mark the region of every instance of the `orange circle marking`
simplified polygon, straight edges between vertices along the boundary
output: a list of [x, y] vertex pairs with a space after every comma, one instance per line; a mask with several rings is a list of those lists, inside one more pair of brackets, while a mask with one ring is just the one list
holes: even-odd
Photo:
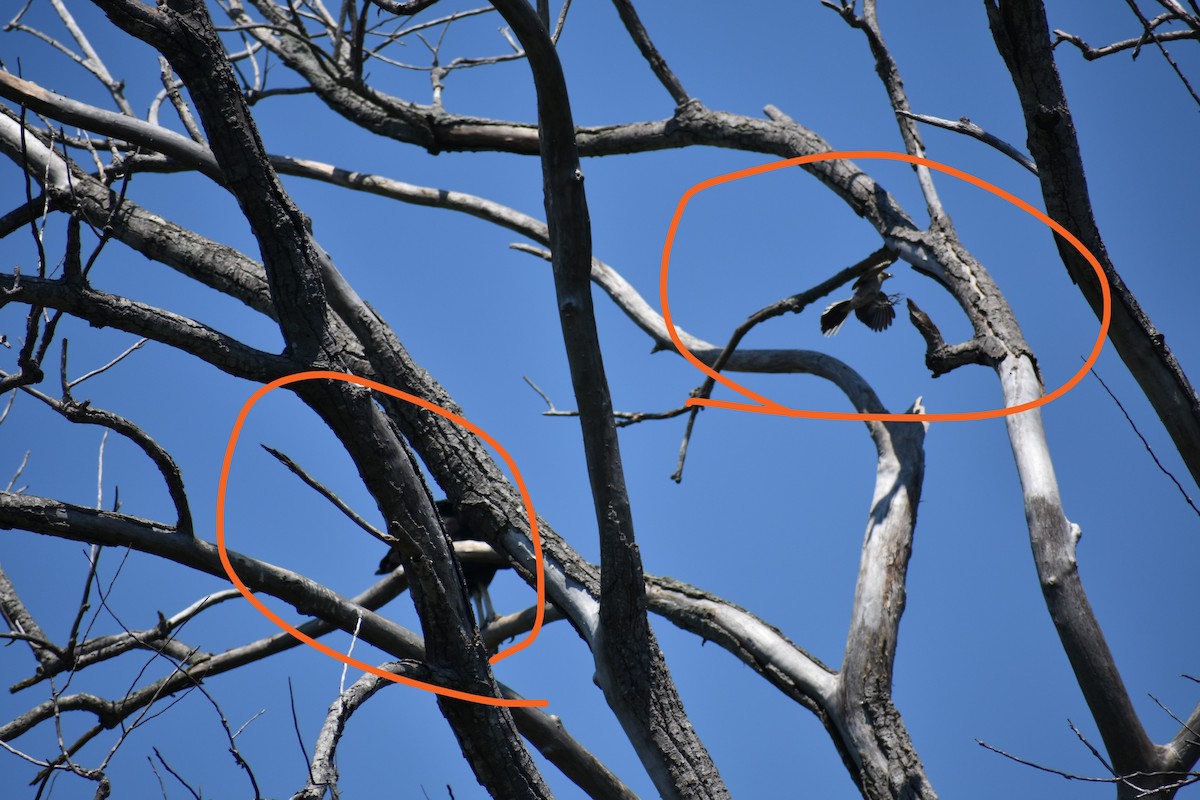
[[[660, 278], [660, 298], [662, 313], [670, 338], [681, 355], [699, 370], [723, 385], [750, 399], [754, 403], [741, 403], [689, 397], [686, 406], [710, 406], [750, 412], [802, 418], [861, 421], [899, 421], [903, 422], [980, 420], [1002, 417], [1034, 409], [1056, 400], [1072, 389], [1090, 370], [1099, 356], [1110, 325], [1111, 309], [1110, 287], [1099, 261], [1076, 237], [1057, 222], [1025, 201], [992, 184], [964, 171], [927, 159], [896, 152], [867, 150], [863, 151], [833, 151], [777, 161], [713, 177], [693, 186], [683, 195], [674, 212], [663, 249]], [[681, 341], [672, 319], [667, 286], [670, 257], [680, 220], [689, 201], [701, 191], [743, 178], [803, 164], [840, 159], [854, 160], [877, 159], [908, 162], [925, 166], [963, 180], [983, 189], [1023, 210], [1052, 229], [1082, 254], [1092, 267], [1100, 283], [1103, 302], [1102, 321], [1094, 346], [1082, 367], [1058, 389], [1035, 400], [1010, 407], [976, 412], [925, 414], [892, 414], [835, 412], [793, 409], [757, 394], [701, 362]]]
[[219, 480], [216, 508], [216, 538], [220, 559], [226, 574], [242, 595], [266, 618], [301, 642], [343, 663], [391, 681], [445, 696], [486, 705], [510, 707], [537, 707], [549, 705], [546, 699], [509, 699], [469, 693], [393, 674], [339, 652], [305, 634], [281, 618], [263, 604], [240, 579], [229, 560], [225, 542], [225, 503], [229, 474], [236, 445], [249, 412], [256, 403], [269, 392], [292, 383], [317, 379], [329, 379], [357, 384], [389, 395], [421, 407], [466, 428], [487, 442], [503, 459], [511, 471], [529, 519], [535, 558], [537, 602], [534, 623], [526, 637], [491, 657], [489, 661], [494, 664], [530, 646], [538, 637], [543, 623], [545, 598], [544, 563], [541, 540], [535, 512], [527, 489], [516, 463], [504, 448], [486, 432], [468, 420], [426, 400], [374, 381], [345, 373], [329, 371], [306, 371], [282, 377], [260, 387], [244, 404], [235, 422], [226, 448]]

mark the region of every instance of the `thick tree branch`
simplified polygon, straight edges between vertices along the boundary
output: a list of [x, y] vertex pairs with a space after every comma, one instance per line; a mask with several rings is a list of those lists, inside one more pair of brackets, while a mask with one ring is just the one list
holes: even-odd
[[[876, 481], [863, 545], [851, 618], [842, 665], [838, 675], [839, 705], [833, 721], [854, 746], [848, 749], [858, 770], [852, 772], [866, 798], [937, 798], [892, 700], [893, 671], [901, 617], [906, 603], [906, 579], [924, 476], [924, 439], [928, 423], [870, 422], [869, 427], [878, 452]], [[909, 413], [924, 413], [924, 409], [916, 402]]]
[[[863, 212], [889, 233], [904, 229], [910, 237], [915, 233], [905, 217], [885, 195], [881, 194], [864, 174], [850, 164], [822, 164], [814, 170], [822, 180], [834, 187], [857, 209]], [[863, 396], [856, 387], [865, 386], [847, 370], [836, 369], [836, 362], [821, 353], [769, 352], [736, 353], [728, 368], [783, 370], [801, 369], [831, 376], [847, 389], [856, 406], [863, 410], [878, 410], [882, 407], [872, 393]], [[764, 149], [777, 149], [782, 156], [796, 154], [796, 143], [810, 143], [821, 149], [829, 149], [826, 145], [790, 120], [778, 115], [780, 128], [764, 128], [758, 146]], [[534, 230], [527, 218], [498, 213], [485, 205], [464, 198], [459, 209], [491, 218], [516, 230], [548, 236], [539, 222], [534, 224], [541, 230]], [[631, 296], [622, 289], [623, 280], [598, 262], [592, 264], [593, 277], [619, 296]], [[647, 314], [634, 314], [641, 324], [665, 342], [667, 338], [660, 318], [651, 311]], [[719, 126], [734, 121], [729, 115], [714, 115], [701, 111], [698, 120], [703, 126], [714, 122]], [[346, 175], [347, 182], [374, 187], [383, 187], [377, 180]], [[711, 353], [704, 353], [715, 361], [722, 349], [708, 344]], [[549, 582], [552, 592], [559, 584], [557, 578]], [[579, 616], [583, 609], [573, 611], [575, 620], [588, 618]], [[628, 308], [637, 306], [638, 298], [625, 304]], [[695, 352], [703, 352], [704, 343], [700, 343]], [[714, 130], [711, 137], [718, 140], [719, 134]], [[862, 756], [847, 760], [862, 762]], [[369, 351], [376, 355], [380, 351], [373, 347]], [[861, 771], [856, 767], [853, 771], [856, 775]], [[753, 125], [765, 125], [760, 120]], [[566, 595], [574, 599], [578, 595]]]
[[[954, 252], [955, 240], [944, 231], [918, 232], [886, 194], [853, 165], [840, 164], [811, 170], [868, 219], [908, 260], [925, 265], [947, 281], [970, 314], [977, 329], [986, 328], [1001, 348], [995, 354], [997, 364], [1004, 361], [1024, 383], [1005, 388], [1009, 401], [1023, 392], [1036, 392], [1038, 382], [1023, 341], [1003, 336], [1008, 320], [989, 316], [993, 286], [973, 282], [977, 266]], [[672, 120], [576, 131], [582, 153], [638, 152], [697, 143], [739, 147], [782, 155], [795, 155], [829, 147], [816, 136], [778, 115], [773, 123], [711, 112], [694, 102], [681, 109]], [[512, 524], [500, 537], [511, 557], [529, 568], [528, 541], [510, 492], [495, 483], [494, 466], [450, 426], [426, 419], [397, 403], [388, 409], [430, 464], [433, 472], [467, 502], [470, 513], [489, 518], [493, 532], [506, 521]], [[425, 117], [379, 114], [380, 125], [397, 124], [396, 129], [434, 149], [483, 147], [529, 153], [537, 151], [537, 135], [532, 126], [433, 114]], [[422, 396], [447, 399], [444, 392], [410, 361], [397, 342], [395, 351], [380, 356], [373, 343], [350, 358], [371, 358], [354, 364], [370, 368], [376, 377], [399, 386], [403, 384], [380, 373], [403, 377]], [[574, 581], [592, 591], [596, 584], [594, 568], [582, 563], [561, 542], [551, 541], [548, 567], [555, 575], [551, 590], [579, 599], [588, 593], [570, 590]], [[567, 606], [578, 630], [590, 631], [588, 603], [595, 601], [593, 596]], [[355, 99], [376, 111], [387, 105], [364, 91]], [[735, 369], [744, 354], [736, 352], [726, 368]], [[980, 297], [968, 296], [965, 285], [974, 285]], [[328, 87], [330, 94], [347, 89], [335, 83]], [[324, 280], [330, 275], [328, 267], [319, 264]], [[589, 265], [595, 281], [599, 261]], [[340, 347], [346, 347], [346, 339], [337, 338]], [[249, 283], [237, 288], [244, 295]], [[369, 325], [383, 325], [376, 317]], [[347, 334], [339, 328], [335, 338]]]
[[[120, 0], [96, 0], [119, 26], [159, 49], [186, 83], [229, 191], [236, 197], [258, 243], [287, 352], [307, 365], [343, 367], [339, 347], [331, 332], [325, 296], [326, 282], [340, 277], [330, 271], [327, 257], [310, 237], [307, 224], [270, 167], [258, 133], [204, 5], [196, 0], [172, 0], [148, 26], [126, 13]], [[345, 446], [394, 534], [401, 531], [410, 544], [400, 549], [435, 671], [449, 670], [455, 689], [491, 696], [498, 691], [481, 641], [471, 619], [458, 568], [412, 458], [365, 390], [345, 383], [314, 381], [295, 384], [295, 392], [316, 411]], [[545, 797], [548, 791], [518, 736], [510, 714], [505, 708], [438, 699], [479, 781], [493, 792], [503, 790], [514, 797]]]
[[[1037, 163], [1048, 214], [1073, 230], [1100, 261], [1111, 284], [1114, 300], [1110, 337], [1163, 420], [1195, 478], [1200, 476], [1200, 402], [1168, 349], [1112, 267], [1095, 224], [1072, 120], [1053, 60], [1044, 9], [1038, 0], [1016, 0], [999, 6], [992, 0], [985, 1], [996, 44], [1012, 73], [1026, 118], [1031, 153]], [[1062, 508], [1038, 413], [1028, 413], [1006, 417], [1026, 498], [1032, 548], [1047, 607], [1118, 775], [1143, 775], [1138, 784], [1151, 790], [1168, 785], [1175, 779], [1164, 773], [1164, 754], [1150, 740], [1136, 712], [1082, 586], [1075, 557], [1075, 540]], [[1055, 237], [1065, 265], [1098, 314], [1099, 283], [1084, 259], [1068, 244]], [[1014, 373], [1001, 371], [1007, 397], [1017, 401], [1031, 394], [1011, 385]], [[1118, 797], [1133, 797], [1135, 791], [1122, 783]]]
[[[1075, 128], [1055, 63], [1044, 10], [1040, 0], [1020, 0], [999, 5], [993, 0], [985, 1], [995, 41], [1014, 81], [1025, 118], [1030, 152], [1037, 164], [1047, 214], [1075, 234], [1101, 263], [1112, 295], [1109, 338], [1159, 416], [1198, 486], [1200, 482], [1200, 399], [1165, 341], [1165, 335], [1157, 330], [1124, 283], [1108, 255], [1093, 213]], [[1055, 241], [1065, 267], [1098, 318], [1102, 315], [1102, 293], [1093, 269], [1078, 251], [1056, 235]]]
[[72, 285], [60, 280], [0, 275], [0, 288], [10, 301], [25, 302], [59, 310], [84, 320], [97, 327], [110, 327], [148, 338], [188, 353], [233, 376], [256, 381], [266, 382], [301, 369], [303, 365], [284, 357], [255, 349], [192, 319], [117, 295], [82, 286]]
[[[113, 512], [100, 511], [44, 498], [0, 492], [0, 529], [20, 529], [49, 536], [107, 546], [126, 548], [157, 556], [218, 578], [225, 585], [227, 580], [216, 546], [201, 539], [177, 534], [169, 527], [156, 522]], [[229, 550], [230, 561], [248, 587], [278, 598], [292, 605], [299, 613], [319, 617], [350, 633], [358, 626], [361, 639], [395, 656], [405, 658], [424, 658], [421, 639], [384, 617], [358, 606], [318, 583], [293, 572]], [[6, 727], [0, 733], [10, 734], [13, 729]]]
[[[229, 550], [230, 561], [251, 590], [274, 596], [292, 605], [299, 613], [317, 617], [296, 626], [315, 639], [337, 628], [350, 633], [394, 656], [424, 662], [427, 656], [421, 638], [373, 611], [398, 595], [406, 584], [404, 573], [394, 572], [351, 601], [300, 575]], [[99, 511], [43, 498], [0, 492], [0, 529], [14, 528], [61, 538], [114, 547], [127, 548], [163, 558], [227, 581], [216, 547], [205, 541], [172, 533], [170, 528], [148, 520], [111, 512]], [[205, 677], [220, 674], [301, 644], [284, 631], [223, 653], [199, 655], [197, 662], [133, 692], [116, 702], [88, 695], [71, 695], [40, 705], [0, 727], [0, 741], [9, 741], [62, 711], [83, 710], [95, 713], [104, 728], [111, 728], [158, 700], [187, 688]], [[582, 785], [589, 783], [616, 788], [620, 785], [594, 757], [542, 711], [530, 708], [512, 709], [523, 735], [545, 751], [545, 756]], [[509, 688], [500, 686], [504, 697], [519, 697]], [[434, 674], [433, 680], [446, 680], [446, 674]]]
[[594, 649], [599, 684], [662, 796], [670, 798], [728, 797], [713, 762], [689, 722], [647, 619], [642, 568], [634, 530], [590, 292], [591, 232], [569, 98], [557, 53], [544, 26], [524, 0], [494, 0], [494, 4], [514, 31], [527, 55], [537, 92], [543, 182], [557, 301], [573, 386], [580, 413], [584, 449], [600, 535], [601, 581], [600, 627]]
[[0, 96], [67, 124], [145, 145], [151, 150], [191, 165], [218, 183], [223, 180], [213, 154], [203, 145], [163, 127], [123, 114], [112, 112], [65, 97], [0, 69]]
[[[386, 397], [380, 399], [392, 418], [420, 449], [422, 458], [455, 500], [485, 511], [474, 519], [471, 526], [507, 554], [524, 579], [532, 583], [534, 575], [532, 548], [519, 497], [494, 461], [474, 437], [455, 424], [415, 409], [412, 405]], [[241, 253], [193, 233], [125, 200], [109, 223], [116, 237], [136, 250], [273, 318], [275, 314], [262, 266]], [[339, 350], [356, 374], [367, 376], [425, 398], [447, 409], [461, 411], [450, 396], [413, 361], [392, 330], [348, 286], [324, 254], [320, 256], [339, 315], [331, 318]], [[598, 589], [594, 569], [563, 543], [546, 521], [541, 519], [549, 595], [588, 642], [594, 640]], [[72, 168], [34, 138], [30, 143], [28, 164], [34, 174], [49, 182], [51, 205], [101, 221], [109, 219], [110, 192], [102, 183]], [[11, 119], [0, 114], [0, 148], [22, 165], [20, 126], [13, 119], [10, 132], [2, 126]], [[491, 495], [482, 507], [478, 487], [490, 487]], [[313, 171], [295, 173], [317, 177]]]

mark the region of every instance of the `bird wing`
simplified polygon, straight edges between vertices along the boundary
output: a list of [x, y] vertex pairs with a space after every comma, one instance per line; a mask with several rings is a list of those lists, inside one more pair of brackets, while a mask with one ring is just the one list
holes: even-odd
[[895, 318], [895, 313], [891, 300], [881, 294], [878, 299], [855, 310], [858, 318], [873, 331], [883, 331], [891, 325]]

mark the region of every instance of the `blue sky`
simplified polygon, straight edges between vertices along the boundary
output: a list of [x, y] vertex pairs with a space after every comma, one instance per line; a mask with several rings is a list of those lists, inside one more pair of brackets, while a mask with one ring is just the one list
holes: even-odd
[[[934, 786], [943, 797], [1111, 797], [1111, 789], [1061, 781], [983, 750], [976, 738], [1045, 765], [1092, 776], [1103, 772], [1066, 724], [1099, 741], [1039, 594], [1011, 452], [1001, 420], [933, 425], [896, 668], [895, 698]], [[621, 444], [646, 571], [687, 581], [748, 608], [830, 665], [839, 664], [874, 477], [874, 448], [860, 423], [793, 420], [709, 410], [698, 421], [682, 486], [671, 482], [683, 420], [645, 423], [622, 431]], [[588, 559], [599, 559], [577, 423], [539, 416], [545, 405], [521, 379], [528, 375], [563, 408], [574, 407], [547, 265], [506, 247], [517, 237], [477, 220], [285, 178], [323, 246], [414, 355], [519, 462], [537, 508]], [[1157, 742], [1177, 729], [1149, 694], [1183, 717], [1195, 702], [1200, 646], [1191, 625], [1200, 525], [1095, 380], [1090, 378], [1043, 411], [1067, 514], [1085, 533], [1078, 553], [1084, 582], [1142, 719]], [[1195, 244], [1197, 108], [1155, 51], [1091, 62], [1060, 48], [1059, 65], [1078, 130], [1099, 224], [1114, 263], [1194, 380], [1200, 361]], [[711, 108], [756, 116], [772, 103], [841, 149], [902, 149], [863, 37], [814, 0], [738, 8], [710, 2], [640, 4], [644, 23], [686, 88]], [[672, 308], [681, 327], [717, 342], [753, 310], [819, 282], [879, 247], [878, 236], [802, 171], [784, 170], [705, 192], [689, 206], [672, 260]], [[228, 515], [230, 546], [356, 593], [369, 584], [380, 550], [257, 448], [259, 441], [286, 451], [369, 516], [375, 513], [342, 449], [297, 401], [278, 391], [257, 406], [241, 439]], [[858, 796], [820, 724], [720, 649], [654, 621], [688, 711], [736, 797]], [[1065, 274], [1045, 226], [976, 188], [939, 175], [938, 188], [963, 240], [1006, 292], [1051, 389], [1070, 378], [1090, 349], [1099, 324]], [[134, 419], [178, 458], [202, 536], [211, 539], [217, 472], [233, 417], [254, 388], [150, 343], [120, 367], [83, 385], [94, 404]], [[880, 20], [916, 112], [971, 120], [1020, 147], [1025, 139], [1019, 105], [988, 31], [982, 3], [883, 4]], [[541, 175], [535, 158], [489, 154], [430, 154], [357, 131], [305, 97], [281, 97], [254, 108], [268, 150], [416, 183], [475, 193], [542, 218]], [[699, 180], [766, 161], [760, 154], [700, 148], [584, 162], [596, 251], [654, 304], [665, 229], [680, 195]], [[398, 797], [482, 797], [430, 695], [398, 687], [387, 690], [352, 720], [339, 757], [346, 795], [386, 792]], [[263, 709], [238, 740], [269, 796], [286, 796], [301, 786], [304, 767], [292, 730], [287, 677], [308, 748], [338, 687], [342, 666], [303, 648], [206, 684], [235, 728]], [[923, 366], [923, 342], [905, 320], [881, 335], [850, 324], [833, 340], [821, 338], [814, 308], [754, 330], [744, 346], [825, 349], [860, 371], [894, 412], [921, 396], [930, 412], [989, 409], [1002, 403], [994, 373], [977, 367], [932, 380]], [[610, 5], [576, 3], [560, 45], [579, 125], [667, 118], [673, 105], [623, 33]], [[549, 710], [644, 797], [655, 794], [592, 681], [590, 655], [573, 631], [563, 624], [549, 625], [535, 647], [501, 664], [498, 677], [525, 695], [549, 698]], [[31, 493], [94, 505], [99, 431], [66, 423], [24, 396], [0, 432], [0, 475], [11, 474], [31, 450], [21, 481]], [[152, 745], [212, 796], [248, 792], [205, 699], [193, 693], [130, 738], [111, 766], [117, 792], [155, 785], [145, 758]], [[189, 315], [268, 350], [281, 343], [270, 321], [114, 244], [96, 266], [95, 285]], [[677, 406], [703, 378], [679, 358], [661, 352], [599, 293], [596, 310], [616, 408], [652, 411]], [[81, 545], [4, 531], [0, 561], [45, 629], [65, 638], [86, 569]], [[130, 196], [157, 213], [254, 255], [254, 245], [233, 201], [201, 177], [138, 176]], [[114, 582], [109, 607], [128, 628], [141, 628], [225, 584], [132, 554]], [[529, 121], [535, 113], [527, 65], [519, 62], [450, 75], [444, 101], [452, 112]], [[1041, 207], [1037, 179], [983, 144], [944, 131], [924, 129], [928, 157], [967, 170]], [[154, 57], [82, 3], [71, 7], [140, 111], [158, 88]], [[162, 484], [139, 451], [110, 437], [104, 456], [105, 505], [119, 483], [124, 512], [169, 520]], [[43, 86], [106, 105], [104, 90], [31, 36], [0, 36], [0, 59]], [[1050, 23], [1098, 44], [1133, 35], [1136, 26], [1124, 3], [1049, 3]], [[240, 601], [190, 623], [181, 638], [212, 652], [270, 633], [269, 624]], [[1109, 347], [1097, 366], [1169, 470], [1188, 483], [1169, 440]], [[742, 376], [746, 385], [794, 407], [850, 410], [837, 392], [808, 376]], [[969, 329], [938, 286], [899, 264], [889, 288], [916, 300], [953, 340]], [[106, 362], [134, 338], [66, 320], [73, 376]], [[495, 14], [454, 26], [444, 42], [449, 57], [506, 52]], [[899, 164], [862, 163], [920, 221], [924, 209], [910, 170]], [[71, 688], [113, 695], [145, 659], [135, 655], [78, 678]], [[509, 574], [499, 576], [492, 594], [501, 613], [527, 606], [532, 593]], [[426, 78], [375, 69], [385, 88], [427, 103]], [[0, 647], [0, 682], [9, 685], [33, 670], [26, 651]], [[35, 264], [28, 234], [0, 240], [2, 268]], [[44, 698], [35, 691], [0, 695], [0, 716], [8, 720]], [[0, 755], [0, 785], [21, 786], [33, 773], [17, 759]], [[23, 200], [17, 169], [2, 163], [9, 208]], [[0, 308], [0, 333], [20, 335], [23, 309]], [[561, 798], [581, 795], [549, 765], [544, 775]], [[90, 797], [92, 786], [66, 778], [55, 796]], [[1175, 56], [1194, 81], [1200, 74], [1196, 54], [1178, 46]], [[49, 751], [48, 731], [16, 743], [37, 756]], [[27, 21], [52, 29], [50, 5], [39, 1]], [[386, 611], [415, 626], [407, 597]], [[123, 556], [106, 552], [101, 571], [110, 581]], [[417, 63], [427, 56], [415, 41], [400, 56]], [[49, 252], [61, 254], [61, 225], [52, 225]], [[84, 751], [82, 762], [98, 762], [105, 744]], [[276, 63], [277, 86], [295, 83]], [[117, 628], [103, 611], [96, 630]]]

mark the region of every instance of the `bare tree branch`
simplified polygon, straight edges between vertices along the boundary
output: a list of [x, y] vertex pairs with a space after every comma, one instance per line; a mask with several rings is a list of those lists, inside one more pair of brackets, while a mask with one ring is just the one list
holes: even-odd
[[[1146, 35], [1117, 42], [1097, 48], [1089, 45], [1080, 37], [1055, 28], [1053, 32], [1055, 37], [1054, 47], [1063, 42], [1068, 43], [1076, 47], [1085, 59], [1091, 61], [1128, 50], [1140, 48], [1147, 40]], [[1165, 42], [1196, 39], [1200, 38], [1200, 32], [1191, 29], [1183, 30], [1156, 32], [1153, 37], [1156, 41]]]
[[[441, 37], [428, 39], [435, 102], [428, 107], [386, 94], [364, 69], [367, 59], [407, 68], [387, 48], [482, 9], [408, 26], [359, 2], [250, 0], [260, 19], [251, 19], [240, 0], [227, 2], [234, 25], [223, 42], [195, 0], [95, 0], [128, 31], [158, 46], [173, 64], [152, 110], [185, 85], [213, 147], [145, 122], [76, 102], [0, 73], [0, 91], [24, 107], [0, 112], [0, 149], [28, 178], [25, 203], [0, 220], [0, 234], [28, 224], [40, 251], [34, 277], [0, 277], [0, 301], [29, 305], [17, 375], [0, 375], [0, 389], [36, 383], [62, 314], [148, 335], [232, 373], [260, 381], [302, 368], [329, 368], [373, 378], [455, 411], [453, 400], [409, 355], [391, 327], [350, 287], [276, 177], [287, 173], [400, 200], [466, 212], [549, 246], [570, 354], [597, 502], [603, 570], [589, 563], [542, 521], [546, 600], [490, 626], [483, 640], [458, 610], [456, 559], [486, 548], [451, 545], [430, 512], [428, 492], [415, 467], [418, 456], [472, 527], [527, 583], [541, 585], [528, 521], [513, 487], [469, 432], [408, 404], [339, 384], [306, 384], [298, 392], [348, 448], [388, 524], [376, 534], [405, 550], [407, 564], [368, 591], [378, 598], [411, 588], [428, 641], [385, 627], [363, 607], [277, 572], [258, 575], [298, 608], [318, 615], [305, 631], [354, 630], [436, 682], [509, 697], [479, 657], [498, 636], [527, 629], [557, 609], [593, 650], [598, 679], [663, 796], [721, 796], [726, 790], [682, 711], [644, 613], [651, 609], [725, 648], [820, 719], [861, 792], [867, 798], [932, 797], [932, 790], [890, 693], [923, 468], [923, 427], [907, 421], [866, 426], [880, 453], [842, 669], [834, 673], [753, 615], [692, 587], [642, 575], [613, 434], [616, 425], [591, 324], [590, 279], [663, 349], [671, 346], [663, 320], [615, 270], [592, 257], [579, 157], [714, 145], [786, 157], [829, 151], [831, 144], [771, 106], [763, 120], [710, 110], [687, 95], [641, 27], [629, 2], [614, 0], [630, 34], [678, 106], [669, 120], [575, 128], [554, 49], [569, 3], [563, 3], [553, 37], [549, 2], [499, 1], [522, 43], [503, 33], [521, 58], [528, 47], [540, 103], [537, 123], [453, 115], [441, 107], [441, 90], [449, 70], [500, 59], [447, 59]], [[925, 172], [920, 176], [934, 224], [923, 231], [867, 172], [847, 160], [807, 164], [805, 169], [867, 222], [889, 250], [949, 291], [973, 326], [971, 339], [947, 345], [934, 321], [910, 300], [910, 317], [927, 342], [926, 362], [935, 375], [969, 363], [996, 370], [1007, 406], [1032, 401], [1044, 393], [1035, 358], [996, 284], [959, 242]], [[406, 184], [317, 162], [266, 155], [247, 110], [253, 98], [308, 91], [360, 128], [431, 150], [492, 150], [543, 156], [548, 224], [477, 196]], [[173, 620], [118, 636], [87, 639], [82, 606], [66, 649], [22, 629], [8, 635], [36, 648], [44, 681], [140, 646], [180, 663], [174, 674], [115, 701], [51, 688], [51, 700], [21, 718], [27, 729], [50, 721], [59, 750], [39, 779], [64, 769], [107, 785], [103, 772], [78, 765], [75, 754], [112, 724], [134, 729], [195, 681], [295, 645], [284, 633], [215, 655], [185, 645]], [[82, 224], [233, 298], [278, 322], [285, 356], [255, 350], [180, 315], [90, 289], [79, 246]], [[1112, 665], [1076, 573], [1074, 548], [1079, 531], [1063, 510], [1037, 411], [1007, 420], [1044, 590], [1071, 659], [1098, 656], [1101, 672]], [[627, 796], [628, 791], [550, 717], [531, 710], [473, 716], [444, 707], [470, 763], [491, 793], [506, 796], [547, 796], [514, 728], [595, 796]], [[125, 201], [111, 186], [138, 171], [175, 172], [201, 171], [238, 199], [264, 254], [261, 264]], [[103, 544], [135, 540], [135, 549], [167, 548], [186, 565], [209, 558], [204, 543], [171, 534], [168, 526], [22, 495], [0, 494], [0, 525]], [[813, 289], [756, 312], [722, 347], [682, 334], [694, 354], [716, 369], [812, 373], [836, 382], [858, 411], [884, 410], [876, 392], [850, 367], [823, 354], [792, 350], [739, 350], [744, 331], [763, 318], [801, 309], [815, 297]], [[912, 114], [871, 0], [858, 18], [854, 2], [823, 0], [849, 23], [865, 31], [910, 153], [924, 153]], [[1198, 706], [1169, 745], [1157, 747], [1158, 772], [1125, 772], [1124, 793], [1153, 773], [1163, 798], [1180, 786], [1197, 755]], [[336, 789], [332, 756], [348, 711], [332, 708], [306, 792]], [[61, 280], [43, 247], [50, 210], [72, 214]], [[25, 116], [36, 105], [41, 113], [101, 133], [69, 137]], [[277, 55], [305, 85], [286, 89], [265, 88]], [[69, 742], [60, 722], [82, 709], [101, 721]], [[241, 39], [246, 69], [234, 76], [224, 49]], [[0, 609], [20, 617], [24, 606], [0, 593]], [[268, 569], [239, 555], [239, 571]], [[984, 139], [975, 125], [941, 122]], [[1168, 14], [1186, 14], [1175, 0], [1161, 0]], [[1148, 23], [1146, 41], [1159, 32], [1164, 15]], [[423, 5], [388, 1], [396, 12]], [[1096, 639], [1080, 649], [1074, 636]]]
[[[918, 128], [904, 113], [911, 110], [898, 67], [883, 39], [876, 13], [876, 0], [864, 0], [862, 17], [855, 15], [854, 3], [842, 0], [840, 8], [826, 1], [825, 6], [835, 9], [849, 25], [864, 32], [875, 61], [876, 71], [886, 90], [893, 110], [897, 114], [899, 127], [907, 154], [924, 158], [926, 153]], [[918, 181], [925, 199], [927, 210], [935, 224], [948, 225], [949, 221], [936, 190], [930, 170], [923, 165], [915, 165]]]
[[647, 619], [641, 560], [635, 542], [633, 523], [590, 293], [591, 230], [568, 93], [555, 48], [535, 12], [522, 0], [493, 0], [525, 49], [536, 86], [546, 209], [557, 302], [575, 395], [579, 405], [585, 455], [600, 535], [601, 571], [600, 625], [593, 646], [598, 682], [662, 796], [670, 798], [716, 798], [729, 796], [710, 757], [689, 722]]
[[297, 371], [301, 365], [286, 358], [252, 348], [201, 323], [171, 312], [94, 289], [66, 284], [61, 281], [0, 275], [0, 290], [10, 294], [10, 300], [30, 302], [65, 312], [96, 325], [115, 328], [163, 343], [189, 353], [232, 375], [253, 380], [267, 381]]
[[[1025, 116], [1031, 154], [1037, 164], [1047, 214], [1073, 232], [1101, 263], [1112, 296], [1110, 340], [1150, 401], [1196, 482], [1200, 486], [1200, 400], [1168, 345], [1125, 284], [1108, 255], [1094, 217], [1074, 126], [1054, 61], [1042, 3], [1037, 0], [1020, 0], [1003, 8], [990, 0], [986, 4], [994, 38], [1015, 83]], [[1065, 267], [1098, 318], [1102, 315], [1102, 293], [1090, 264], [1072, 247], [1056, 235], [1055, 240]]]
[[193, 523], [187, 494], [179, 468], [171, 455], [143, 430], [128, 419], [113, 413], [92, 407], [89, 401], [78, 402], [68, 395], [62, 400], [57, 400], [31, 387], [22, 387], [23, 391], [37, 398], [71, 422], [98, 425], [121, 434], [142, 451], [151, 461], [161, 474], [178, 516], [174, 531], [186, 536], [193, 535]]
[[896, 113], [914, 120], [971, 136], [995, 148], [1020, 164], [1035, 175], [1039, 174], [1037, 167], [1029, 157], [1010, 144], [994, 136], [964, 117], [956, 121], [948, 120], [930, 116], [917, 114], [907, 111], [897, 111]]

